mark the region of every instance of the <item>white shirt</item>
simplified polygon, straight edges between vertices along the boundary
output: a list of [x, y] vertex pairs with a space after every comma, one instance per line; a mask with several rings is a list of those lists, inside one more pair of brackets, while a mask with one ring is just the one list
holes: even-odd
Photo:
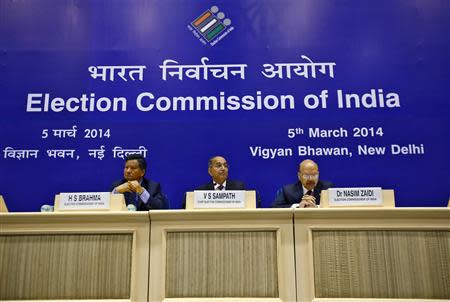
[[[219, 190], [218, 187], [222, 184], [219, 184], [215, 182], [214, 183], [214, 190]], [[226, 180], [225, 180], [222, 185], [223, 186], [222, 190], [219, 191], [225, 191], [226, 185]]]
[[[303, 191], [303, 195], [306, 195], [307, 192], [310, 191], [310, 190], [306, 189], [302, 184]], [[314, 190], [311, 190], [313, 196], [314, 194]]]

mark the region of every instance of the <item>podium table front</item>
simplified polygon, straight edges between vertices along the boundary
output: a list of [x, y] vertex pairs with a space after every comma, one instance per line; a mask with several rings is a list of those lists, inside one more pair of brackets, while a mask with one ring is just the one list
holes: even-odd
[[149, 245], [149, 219], [148, 212], [139, 213], [119, 212], [113, 213], [85, 212], [83, 213], [16, 213], [0, 214], [0, 301], [34, 300], [109, 301], [147, 301]]
[[292, 210], [255, 209], [257, 210], [214, 210], [150, 211], [151, 233], [149, 301], [273, 301], [295, 301], [295, 276]]
[[450, 208], [342, 208], [338, 209], [283, 209], [171, 211], [88, 213], [0, 213], [0, 301], [37, 300], [106, 301], [161, 301], [280, 302], [284, 301], [317, 302], [381, 302], [446, 301], [450, 300]]
[[450, 301], [450, 212], [448, 208], [342, 208], [340, 209], [299, 209], [294, 211], [297, 294], [298, 301], [332, 302], [339, 301], [380, 301], [384, 302], [423, 301]]

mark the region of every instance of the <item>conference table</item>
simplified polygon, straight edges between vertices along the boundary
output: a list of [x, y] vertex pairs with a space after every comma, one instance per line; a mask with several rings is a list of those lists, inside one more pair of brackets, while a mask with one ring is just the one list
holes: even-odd
[[0, 213], [0, 301], [40, 301], [44, 300], [65, 301], [258, 301], [328, 301], [448, 301], [450, 297], [450, 208], [322, 208], [316, 209], [179, 210], [164, 210], [145, 212], [100, 212]]

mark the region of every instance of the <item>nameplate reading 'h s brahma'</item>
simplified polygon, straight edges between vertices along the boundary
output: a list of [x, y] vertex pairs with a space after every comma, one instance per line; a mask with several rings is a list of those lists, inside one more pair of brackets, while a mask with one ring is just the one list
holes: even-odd
[[55, 205], [56, 210], [63, 211], [75, 211], [79, 210], [83, 211], [88, 210], [110, 210], [110, 200], [111, 192], [79, 192], [77, 193], [59, 193], [59, 203]]

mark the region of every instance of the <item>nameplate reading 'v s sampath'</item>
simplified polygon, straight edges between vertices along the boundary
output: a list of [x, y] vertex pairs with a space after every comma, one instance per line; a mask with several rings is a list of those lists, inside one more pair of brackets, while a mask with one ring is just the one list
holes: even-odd
[[245, 190], [234, 190], [218, 191], [210, 190], [208, 191], [194, 191], [194, 209], [203, 209], [224, 208], [228, 209], [239, 208], [245, 208]]
[[329, 206], [340, 206], [338, 207], [347, 206], [383, 206], [383, 202], [382, 187], [362, 187], [360, 188], [332, 188], [328, 189], [329, 193]]
[[60, 193], [59, 206], [57, 210], [64, 211], [74, 211], [81, 210], [79, 211], [92, 210], [110, 210], [110, 192], [81, 192], [79, 193]]

